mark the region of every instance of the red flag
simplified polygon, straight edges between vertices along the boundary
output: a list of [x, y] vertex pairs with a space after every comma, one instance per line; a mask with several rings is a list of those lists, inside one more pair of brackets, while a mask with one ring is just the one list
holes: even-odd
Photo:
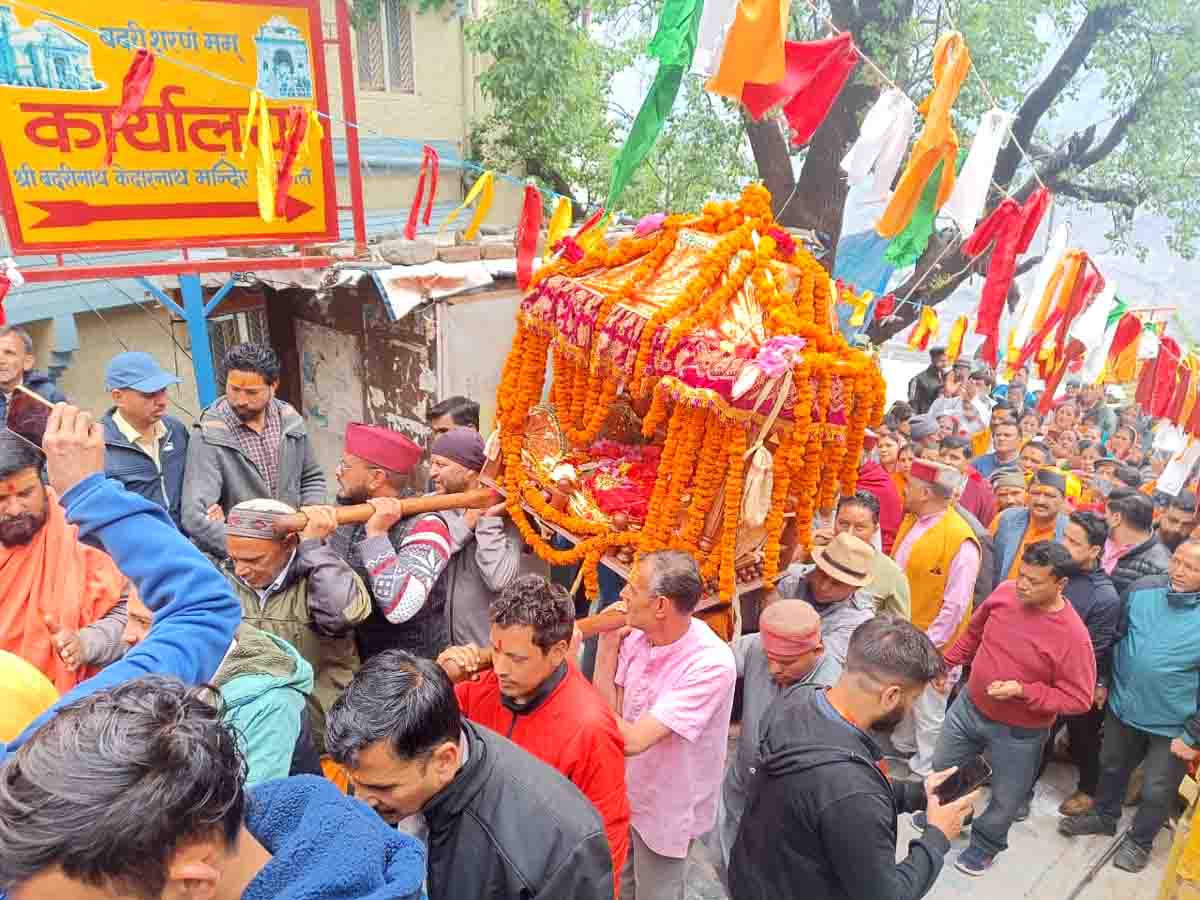
[[429, 179], [429, 193], [426, 201], [424, 214], [420, 221], [427, 226], [431, 224], [431, 214], [437, 190], [439, 176], [440, 160], [438, 153], [432, 146], [424, 145], [417, 187], [410, 213], [404, 232], [405, 240], [416, 240], [417, 226], [427, 178]]
[[995, 366], [997, 359], [999, 322], [1015, 272], [1017, 257], [1027, 252], [1040, 222], [1052, 199], [1048, 189], [1043, 187], [1034, 192], [1023, 205], [1007, 197], [976, 229], [963, 245], [963, 252], [972, 257], [979, 256], [994, 244], [986, 282], [982, 292], [975, 333], [986, 337], [980, 353], [990, 365]]
[[111, 166], [115, 150], [116, 134], [124, 127], [130, 116], [141, 108], [153, 74], [155, 65], [155, 57], [151, 51], [144, 49], [138, 49], [123, 79], [121, 103], [112, 115], [110, 129], [108, 133], [105, 157], [105, 167]]
[[773, 109], [781, 108], [790, 127], [792, 144], [796, 146], [807, 144], [826, 117], [837, 97], [859, 61], [859, 53], [849, 32], [842, 32], [834, 37], [805, 43], [784, 41], [785, 73], [783, 80], [770, 84], [746, 83], [743, 88], [742, 103], [755, 119], [760, 119]]
[[875, 320], [881, 320], [893, 314], [896, 306], [896, 297], [892, 294], [887, 294], [877, 300], [874, 312]]
[[277, 188], [275, 194], [275, 215], [283, 219], [286, 215], [286, 204], [289, 190], [293, 181], [295, 165], [306, 138], [308, 125], [308, 112], [303, 106], [294, 105], [289, 107], [283, 131], [283, 142], [279, 166]]
[[532, 267], [542, 222], [543, 209], [541, 193], [533, 184], [526, 184], [525, 189], [523, 207], [517, 231], [517, 281], [521, 290], [526, 290], [532, 275]]

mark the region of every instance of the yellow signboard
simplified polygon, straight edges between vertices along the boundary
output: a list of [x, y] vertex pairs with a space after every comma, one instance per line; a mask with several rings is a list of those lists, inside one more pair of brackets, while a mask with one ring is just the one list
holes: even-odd
[[[319, 0], [237, 1], [233, 0], [128, 0], [110, 5], [89, 0], [53, 0], [53, 9], [21, 0], [0, 0], [0, 198], [11, 241], [17, 253], [307, 242], [337, 238], [337, 207], [329, 128], [309, 127], [309, 140], [290, 169], [291, 183], [276, 203], [264, 202], [278, 182], [289, 122], [316, 123], [312, 111], [328, 112]], [[153, 55], [153, 70], [140, 109], [121, 114], [123, 83], [140, 50]], [[254, 91], [266, 102], [273, 148], [259, 147], [259, 116], [249, 114]]]

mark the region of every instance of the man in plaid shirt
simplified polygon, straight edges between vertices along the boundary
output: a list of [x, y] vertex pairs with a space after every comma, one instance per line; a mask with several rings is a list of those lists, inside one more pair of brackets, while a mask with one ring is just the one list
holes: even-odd
[[266, 345], [244, 343], [229, 349], [224, 361], [227, 374], [226, 395], [201, 413], [190, 442], [184, 487], [182, 520], [185, 530], [203, 550], [219, 558], [226, 557], [224, 521], [225, 512], [248, 499], [273, 498], [296, 508], [326, 503], [326, 480], [307, 435], [302, 417], [293, 407], [275, 397], [280, 375], [280, 363], [274, 351]]

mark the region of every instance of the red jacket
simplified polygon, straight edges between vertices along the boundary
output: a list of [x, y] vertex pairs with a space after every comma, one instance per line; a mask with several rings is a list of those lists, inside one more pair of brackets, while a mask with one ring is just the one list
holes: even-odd
[[985, 527], [989, 527], [996, 515], [997, 507], [996, 498], [988, 482], [973, 468], [968, 468], [967, 479], [960, 498], [961, 505], [974, 515]]
[[613, 859], [614, 885], [618, 883], [628, 850], [631, 812], [626, 789], [624, 743], [610, 707], [574, 665], [564, 663], [565, 675], [551, 677], [543, 687], [551, 685], [548, 692], [517, 712], [505, 704], [495, 672], [488, 670], [475, 681], [460, 682], [455, 688], [462, 712], [470, 720], [500, 733], [537, 758], [559, 771], [592, 801], [603, 820]]
[[900, 525], [903, 518], [903, 499], [900, 495], [892, 478], [879, 462], [866, 461], [860, 466], [857, 490], [869, 492], [877, 498], [880, 506], [880, 522], [882, 551], [886, 555], [890, 555]]

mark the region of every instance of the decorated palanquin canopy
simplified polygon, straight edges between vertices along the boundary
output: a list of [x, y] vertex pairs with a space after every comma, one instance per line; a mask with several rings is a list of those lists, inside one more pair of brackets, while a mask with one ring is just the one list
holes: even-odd
[[[831, 322], [834, 287], [826, 271], [807, 249], [774, 224], [767, 189], [752, 184], [736, 202], [709, 203], [699, 215], [669, 215], [655, 231], [610, 245], [598, 236], [567, 245], [569, 252], [536, 273], [518, 314], [518, 328], [498, 392], [500, 475], [512, 518], [539, 555], [557, 565], [583, 562], [589, 593], [595, 593], [596, 565], [603, 559], [630, 562], [635, 553], [667, 548], [689, 550], [726, 604], [744, 587], [773, 583], [796, 542], [808, 544], [814, 510], [831, 510], [838, 491], [849, 495], [855, 488], [865, 429], [883, 416], [884, 384], [874, 357], [848, 346]], [[574, 543], [568, 549], [553, 546], [529, 514]], [[550, 376], [548, 404], [542, 400]]]

